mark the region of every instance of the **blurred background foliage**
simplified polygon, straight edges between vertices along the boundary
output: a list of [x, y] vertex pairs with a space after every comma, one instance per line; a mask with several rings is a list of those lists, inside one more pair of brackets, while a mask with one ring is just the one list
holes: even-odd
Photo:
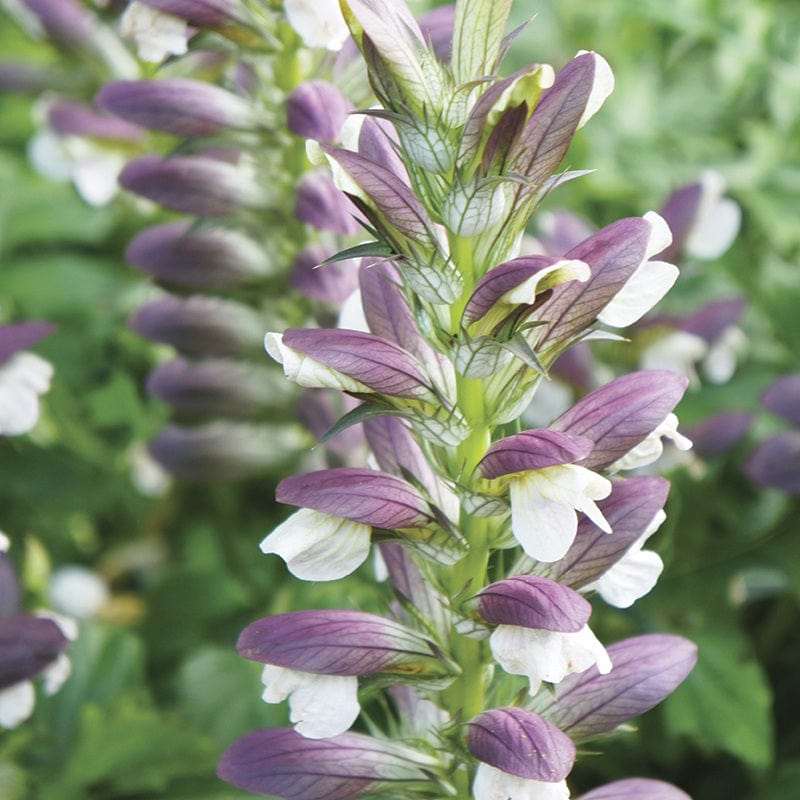
[[[594, 625], [605, 642], [641, 631], [662, 630], [687, 635], [701, 645], [698, 667], [671, 699], [636, 723], [640, 733], [612, 737], [580, 762], [572, 780], [573, 795], [605, 780], [636, 774], [671, 780], [699, 800], [795, 800], [800, 782], [799, 683], [800, 521], [796, 499], [749, 482], [740, 467], [756, 442], [781, 424], [758, 406], [758, 395], [776, 375], [800, 369], [800, 9], [794, 0], [607, 0], [516, 3], [515, 23], [537, 16], [512, 47], [507, 69], [535, 60], [561, 65], [580, 48], [604, 53], [616, 74], [617, 88], [601, 112], [576, 138], [565, 165], [597, 171], [560, 189], [546, 201], [546, 208], [566, 207], [599, 225], [661, 206], [669, 192], [709, 169], [720, 171], [743, 212], [742, 230], [732, 248], [713, 263], [688, 264], [663, 307], [680, 313], [719, 296], [744, 295], [748, 304], [742, 322], [748, 346], [735, 375], [725, 386], [696, 385], [678, 411], [689, 425], [719, 410], [750, 409], [755, 419], [745, 439], [720, 457], [675, 469], [667, 522], [653, 541], [667, 565], [652, 594], [625, 613], [597, 605]], [[56, 367], [39, 426], [28, 436], [0, 441], [0, 522], [14, 543], [11, 555], [21, 570], [31, 608], [47, 605], [48, 574], [61, 563], [84, 564], [108, 580], [113, 594], [96, 618], [85, 621], [71, 652], [74, 673], [59, 695], [39, 699], [33, 720], [0, 736], [0, 800], [116, 800], [144, 798], [218, 799], [245, 796], [214, 779], [220, 749], [246, 730], [280, 721], [284, 709], [260, 703], [259, 667], [238, 657], [233, 648], [237, 632], [253, 617], [299, 605], [380, 607], [389, 595], [371, 584], [369, 570], [344, 585], [302, 585], [286, 577], [276, 559], [259, 556], [258, 541], [286, 512], [272, 501], [277, 474], [225, 485], [176, 485], [157, 497], [141, 493], [132, 477], [132, 452], [162, 425], [167, 412], [144, 393], [143, 380], [159, 352], [126, 328], [125, 319], [147, 290], [146, 282], [122, 260], [123, 245], [142, 224], [136, 204], [123, 196], [104, 208], [88, 208], [67, 184], [54, 184], [34, 174], [25, 159], [35, 95], [2, 93], [0, 102], [0, 322], [41, 317], [60, 327], [36, 349]], [[0, 26], [2, 57], [37, 62], [89, 101], [97, 87], [94, 77], [74, 72], [45, 42], [33, 42], [5, 18]]]

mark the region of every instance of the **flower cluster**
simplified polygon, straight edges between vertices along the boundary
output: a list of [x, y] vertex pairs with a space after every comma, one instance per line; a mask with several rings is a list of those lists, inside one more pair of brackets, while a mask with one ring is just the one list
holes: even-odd
[[[394, 595], [385, 615], [350, 609], [300, 610], [261, 618], [242, 631], [237, 648], [244, 657], [263, 663], [266, 702], [288, 700], [292, 727], [257, 730], [234, 742], [219, 762], [220, 777], [244, 789], [297, 800], [385, 797], [566, 798], [577, 745], [614, 729], [662, 700], [693, 668], [695, 645], [677, 636], [649, 633], [605, 646], [590, 629], [590, 591], [623, 608], [654, 587], [663, 565], [644, 545], [663, 520], [668, 484], [662, 477], [624, 474], [659, 457], [664, 436], [687, 448], [673, 412], [689, 381], [668, 370], [641, 370], [611, 380], [533, 428], [522, 423], [557, 360], [587, 338], [619, 338], [612, 330], [636, 323], [670, 288], [678, 270], [664, 258], [673, 241], [667, 223], [656, 213], [618, 220], [553, 255], [524, 251], [524, 230], [545, 195], [579, 173], [557, 173], [573, 136], [600, 107], [614, 86], [611, 70], [601, 55], [582, 51], [558, 71], [539, 63], [498, 78], [510, 1], [458, 0], [450, 19], [436, 18], [437, 36], [424, 31], [402, 1], [342, 0], [343, 19], [364, 60], [378, 106], [353, 115], [353, 130], [337, 131], [318, 102], [324, 87], [304, 86], [295, 118], [312, 160], [331, 169], [319, 182], [337, 188], [341, 224], [356, 217], [370, 237], [326, 261], [360, 259], [357, 290], [346, 302], [338, 328], [290, 328], [266, 334], [265, 346], [290, 380], [305, 388], [338, 390], [358, 402], [328, 435], [360, 423], [371, 454], [367, 467], [341, 466], [287, 477], [277, 486], [276, 499], [299, 509], [261, 542], [262, 552], [278, 554], [303, 581], [334, 581], [348, 576], [375, 553]], [[583, 797], [684, 798], [683, 792], [654, 780], [631, 779], [599, 788]], [[369, 734], [350, 732], [361, 711], [381, 696], [380, 713], [364, 720]], [[307, 216], [326, 208], [327, 190], [318, 189]], [[442, 47], [442, 22], [452, 38]]]

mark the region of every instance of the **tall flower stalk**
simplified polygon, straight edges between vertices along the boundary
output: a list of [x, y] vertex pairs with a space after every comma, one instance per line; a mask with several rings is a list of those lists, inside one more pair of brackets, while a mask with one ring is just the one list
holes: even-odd
[[[660, 477], [621, 476], [658, 456], [663, 435], [686, 447], [673, 413], [687, 379], [662, 370], [635, 372], [597, 388], [543, 428], [526, 429], [519, 420], [560, 356], [586, 338], [619, 336], [610, 329], [632, 325], [665, 294], [678, 271], [657, 257], [672, 241], [667, 223], [653, 212], [611, 223], [556, 258], [521, 252], [523, 231], [545, 195], [579, 173], [556, 173], [574, 134], [600, 107], [614, 86], [610, 67], [597, 53], [581, 52], [557, 72], [539, 63], [498, 78], [510, 1], [460, 0], [455, 7], [450, 61], [443, 64], [405, 5], [387, 0], [342, 0], [341, 9], [381, 106], [366, 111], [352, 148], [319, 141], [307, 149], [331, 174], [371, 236], [339, 257], [360, 257], [360, 314], [350, 309], [342, 329], [290, 329], [266, 334], [266, 351], [303, 387], [337, 389], [361, 401], [330, 433], [361, 423], [373, 455], [369, 468], [342, 467], [287, 477], [277, 487], [277, 499], [299, 509], [262, 541], [262, 551], [280, 555], [298, 578], [314, 581], [340, 580], [378, 551], [396, 599], [384, 617], [350, 609], [297, 611], [256, 620], [240, 635], [239, 653], [264, 664], [265, 701], [288, 701], [293, 727], [256, 731], [231, 744], [219, 766], [223, 779], [254, 792], [299, 800], [363, 797], [564, 798], [578, 746], [654, 706], [683, 679], [695, 662], [695, 645], [679, 637], [652, 633], [604, 646], [589, 628], [591, 607], [583, 595], [595, 589], [610, 602], [627, 606], [652, 587], [663, 565], [642, 546], [662, 521], [668, 483]], [[632, 780], [597, 790], [586, 797], [682, 798], [683, 792], [655, 781]], [[348, 732], [364, 703], [377, 710], [357, 724], [369, 734]]]

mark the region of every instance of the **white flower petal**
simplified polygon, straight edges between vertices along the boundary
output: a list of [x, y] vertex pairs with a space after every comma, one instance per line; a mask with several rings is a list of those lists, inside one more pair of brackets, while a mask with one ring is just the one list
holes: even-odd
[[265, 702], [276, 703], [288, 698], [290, 710], [290, 719], [298, 733], [308, 738], [326, 738], [343, 733], [349, 729], [359, 714], [360, 708], [357, 697], [358, 681], [356, 676], [323, 675], [299, 671], [266, 664], [262, 674], [262, 681], [266, 687], [262, 696]]
[[611, 528], [594, 501], [609, 496], [612, 487], [610, 481], [586, 468], [575, 465], [565, 464], [529, 471], [512, 480], [510, 486], [512, 529], [515, 536], [527, 554], [540, 561], [551, 562], [563, 557], [571, 545], [577, 530], [577, 517], [575, 509], [587, 514], [603, 531], [610, 532]]
[[697, 382], [697, 376], [693, 366], [707, 355], [708, 346], [704, 339], [696, 335], [680, 330], [675, 330], [659, 338], [647, 346], [642, 353], [640, 360], [642, 369], [649, 370], [665, 369], [687, 377], [690, 381]]
[[567, 633], [509, 625], [499, 625], [490, 636], [490, 646], [493, 656], [507, 673], [527, 676], [530, 682], [530, 694], [534, 695], [538, 690], [541, 680], [556, 684], [572, 673], [579, 673], [596, 664], [602, 675], [611, 670], [611, 662], [605, 649], [586, 625], [579, 632]]
[[651, 227], [650, 235], [645, 254], [645, 260], [659, 254], [672, 243], [673, 238], [671, 229], [666, 221], [661, 215], [654, 211], [648, 211], [643, 215], [643, 219], [647, 221]]
[[637, 469], [648, 465], [658, 460], [663, 452], [663, 445], [662, 438], [666, 438], [672, 441], [676, 448], [683, 451], [691, 449], [692, 441], [677, 431], [678, 419], [674, 413], [670, 413], [659, 426], [629, 452], [611, 465], [610, 470], [615, 471]]
[[703, 260], [712, 260], [718, 258], [728, 249], [738, 233], [741, 222], [741, 210], [738, 204], [731, 199], [722, 197], [725, 187], [725, 182], [721, 175], [712, 171], [706, 171], [701, 177], [703, 191], [695, 222], [687, 237], [685, 245], [687, 253], [695, 258]]
[[35, 694], [33, 685], [28, 679], [0, 690], [0, 727], [8, 729], [14, 728], [29, 717], [33, 711], [35, 700]]
[[307, 46], [337, 51], [341, 48], [350, 33], [341, 14], [338, 0], [284, 0], [284, 9], [288, 22], [301, 37]]
[[71, 673], [71, 662], [65, 653], [61, 653], [41, 674], [43, 681], [43, 689], [46, 695], [53, 695], [60, 689]]
[[584, 588], [596, 590], [606, 603], [618, 608], [628, 608], [637, 600], [647, 594], [655, 585], [663, 569], [663, 562], [656, 552], [650, 551], [643, 551], [638, 548], [632, 548], [628, 553], [592, 584]]
[[[592, 52], [595, 60], [595, 70], [592, 88], [582, 116], [576, 128], [580, 128], [597, 112], [614, 89], [614, 76], [609, 64], [603, 57], [596, 53]], [[589, 51], [580, 50], [577, 55], [581, 55]]]
[[10, 546], [10, 541], [7, 535], [0, 531], [0, 553], [7, 552]]
[[188, 41], [187, 24], [184, 20], [134, 0], [127, 7], [120, 18], [119, 31], [121, 36], [135, 40], [140, 58], [145, 61], [155, 63], [162, 62], [168, 55], [184, 55], [188, 49]]
[[660, 261], [644, 261], [598, 316], [599, 321], [612, 327], [626, 327], [636, 322], [662, 299], [677, 280], [680, 271], [672, 264]]
[[290, 572], [300, 579], [311, 581], [328, 581], [338, 579], [350, 574], [369, 558], [371, 526], [308, 509], [300, 509], [277, 528], [263, 540], [260, 547], [263, 553], [274, 553], [283, 558]]
[[116, 194], [119, 188], [117, 178], [127, 160], [126, 156], [121, 152], [96, 148], [91, 154], [75, 163], [72, 176], [77, 192], [86, 203], [95, 206], [102, 206], [108, 203]]
[[709, 348], [706, 356], [702, 362], [702, 371], [705, 377], [711, 382], [718, 385], [726, 383], [730, 380], [735, 372], [740, 354], [746, 350], [748, 342], [744, 333], [735, 325], [731, 325], [722, 332]]
[[35, 424], [39, 416], [39, 405], [38, 396], [49, 389], [53, 368], [48, 362], [34, 354], [22, 351], [15, 354], [0, 365], [0, 435], [18, 435], [29, 431]]
[[337, 327], [341, 329], [356, 330], [369, 333], [370, 329], [364, 313], [361, 294], [360, 290], [354, 290], [345, 300], [342, 304], [337, 322]]
[[537, 294], [562, 283], [574, 280], [585, 283], [591, 276], [591, 269], [586, 263], [579, 260], [562, 260], [537, 272], [521, 284], [507, 292], [499, 298], [499, 302], [515, 305], [522, 303], [530, 304]]
[[27, 157], [34, 169], [41, 175], [55, 181], [66, 181], [71, 178], [73, 165], [73, 161], [64, 146], [61, 138], [57, 136], [50, 129], [41, 129], [32, 136], [27, 145]]
[[48, 584], [48, 592], [51, 604], [59, 612], [81, 619], [87, 619], [93, 617], [109, 598], [109, 590], [104, 580], [96, 573], [80, 565], [74, 564], [66, 564], [59, 567], [51, 574]]
[[510, 774], [484, 763], [479, 763], [472, 789], [473, 800], [569, 800], [570, 793], [565, 781], [550, 783], [523, 778]]
[[268, 332], [265, 336], [264, 342], [267, 353], [275, 360], [283, 365], [285, 376], [299, 385], [308, 388], [332, 388], [337, 390], [364, 393], [373, 393], [370, 388], [358, 381], [334, 370], [306, 355], [285, 345], [282, 334]]

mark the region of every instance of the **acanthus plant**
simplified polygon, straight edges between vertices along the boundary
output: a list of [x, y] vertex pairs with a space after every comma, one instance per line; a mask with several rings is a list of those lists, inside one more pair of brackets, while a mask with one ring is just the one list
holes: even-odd
[[[342, 14], [362, 55], [380, 107], [365, 110], [355, 150], [320, 142], [308, 152], [326, 162], [372, 238], [339, 255], [360, 258], [360, 307], [349, 301], [341, 329], [291, 329], [266, 335], [265, 346], [291, 380], [304, 387], [336, 389], [361, 402], [330, 433], [360, 422], [373, 455], [368, 468], [340, 467], [287, 477], [277, 487], [277, 499], [299, 509], [261, 542], [263, 552], [280, 554], [296, 577], [311, 581], [338, 580], [355, 571], [377, 548], [395, 596], [385, 616], [351, 609], [299, 610], [256, 620], [240, 634], [239, 653], [264, 664], [265, 701], [288, 699], [292, 727], [257, 730], [234, 742], [220, 759], [219, 776], [247, 790], [294, 800], [346, 800], [361, 797], [553, 800], [571, 796], [566, 782], [580, 747], [657, 704], [684, 679], [697, 658], [694, 644], [678, 636], [649, 633], [604, 646], [589, 627], [591, 607], [584, 595], [595, 590], [609, 602], [625, 608], [653, 587], [663, 565], [643, 544], [663, 520], [668, 482], [657, 476], [623, 474], [658, 457], [662, 435], [685, 447], [672, 411], [686, 389], [686, 378], [664, 370], [632, 372], [597, 388], [545, 426], [526, 430], [519, 420], [560, 355], [587, 338], [618, 336], [605, 328], [632, 325], [668, 290], [678, 271], [658, 257], [672, 241], [667, 223], [653, 212], [611, 223], [557, 257], [525, 254], [520, 250], [524, 229], [545, 194], [579, 173], [556, 173], [575, 132], [598, 110], [614, 85], [611, 69], [597, 53], [581, 52], [557, 72], [538, 63], [498, 78], [511, 1], [460, 0], [455, 7], [450, 61], [442, 64], [405, 4], [384, 0], [341, 0]], [[582, 797], [679, 800], [685, 793], [659, 781], [633, 778], [593, 790]], [[363, 703], [371, 710], [351, 733]]]

